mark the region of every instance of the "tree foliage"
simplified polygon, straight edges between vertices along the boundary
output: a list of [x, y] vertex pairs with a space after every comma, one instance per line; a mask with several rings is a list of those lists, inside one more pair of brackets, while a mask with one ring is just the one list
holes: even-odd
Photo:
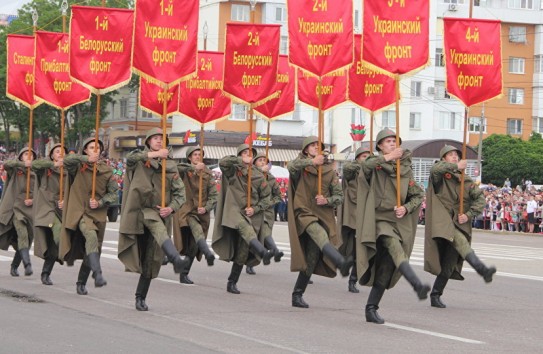
[[523, 179], [529, 179], [535, 184], [543, 184], [543, 140], [540, 134], [534, 132], [529, 140], [525, 141], [519, 138], [515, 138], [509, 135], [500, 135], [494, 134], [483, 140], [483, 182], [498, 185], [503, 185], [504, 179], [509, 178], [513, 187], [521, 183]]
[[[8, 149], [18, 149], [28, 143], [29, 110], [6, 97], [6, 50], [0, 50], [0, 115], [4, 136], [4, 143]], [[21, 34], [32, 35], [33, 29], [32, 13], [35, 8], [39, 16], [37, 29], [54, 32], [62, 32], [62, 16], [60, 8], [62, 0], [34, 0], [18, 9], [18, 17], [6, 27], [0, 27], [0, 43], [6, 43], [7, 34]], [[65, 113], [66, 119], [65, 134], [66, 146], [77, 148], [79, 143], [93, 132], [95, 128], [96, 106], [96, 96], [92, 95], [91, 102], [83, 103], [68, 109]], [[38, 151], [44, 154], [44, 143], [49, 139], [60, 140], [60, 111], [44, 103], [34, 110], [33, 135], [35, 139], [42, 138]], [[133, 1], [128, 0], [107, 1], [107, 7], [124, 8], [133, 8]], [[107, 115], [105, 108], [111, 100], [114, 91], [101, 97], [100, 119], [104, 119]], [[20, 139], [15, 142], [10, 141], [9, 131], [12, 126], [20, 130]], [[80, 4], [88, 6], [101, 6], [101, 0], [90, 0]], [[69, 27], [70, 9], [68, 9], [66, 22], [67, 32]]]

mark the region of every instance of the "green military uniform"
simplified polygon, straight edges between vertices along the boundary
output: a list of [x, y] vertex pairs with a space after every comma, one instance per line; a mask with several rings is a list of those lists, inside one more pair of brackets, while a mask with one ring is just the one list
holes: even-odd
[[[464, 258], [484, 277], [486, 282], [491, 282], [495, 267], [487, 268], [476, 256], [471, 247], [472, 229], [472, 219], [483, 211], [485, 204], [484, 194], [469, 176], [464, 175], [463, 207], [468, 218], [467, 222], [460, 224], [458, 220], [459, 212], [459, 199], [462, 174], [457, 164], [441, 160], [431, 167], [427, 195], [424, 259], [424, 269], [437, 276], [431, 294], [431, 306], [441, 308], [446, 307], [440, 298], [449, 279], [464, 280], [461, 273]], [[446, 145], [440, 152], [442, 159], [449, 151], [456, 151], [460, 157], [462, 152], [452, 146]]]
[[297, 158], [288, 164], [289, 175], [288, 206], [289, 232], [291, 251], [291, 271], [300, 272], [292, 295], [292, 306], [306, 308], [310, 306], [301, 298], [313, 273], [327, 277], [336, 277], [336, 268], [339, 268], [343, 276], [347, 275], [352, 264], [352, 258], [345, 260], [335, 247], [341, 246], [341, 241], [336, 232], [336, 224], [334, 208], [342, 203], [343, 193], [335, 170], [332, 163], [325, 163], [322, 167], [321, 194], [327, 199], [327, 205], [318, 205], [315, 198], [318, 193], [318, 167], [313, 165], [313, 160], [303, 151], [311, 144], [318, 141], [317, 137], [312, 136], [304, 139], [302, 151]]
[[[217, 190], [215, 181], [213, 176], [211, 170], [206, 167], [201, 171], [197, 171], [192, 163], [182, 163], [177, 165], [179, 174], [182, 179], [185, 186], [187, 199], [179, 211], [174, 218], [174, 243], [179, 252], [189, 257], [190, 265], [180, 274], [180, 282], [186, 284], [194, 284], [188, 276], [190, 269], [195, 258], [201, 260], [203, 254], [205, 256], [208, 266], [213, 266], [215, 258], [214, 254], [209, 248], [206, 241], [210, 223], [210, 212], [215, 209], [217, 201]], [[203, 215], [198, 213], [200, 186], [200, 178], [202, 179], [201, 198], [201, 204], [206, 211]], [[194, 151], [200, 150], [199, 147], [193, 147], [187, 150], [186, 158], [189, 158]]]
[[[226, 156], [219, 161], [219, 165], [222, 172], [221, 192], [217, 204], [212, 242], [213, 249], [219, 255], [221, 260], [233, 262], [232, 269], [227, 285], [227, 291], [238, 295], [237, 282], [244, 264], [253, 266], [259, 263], [261, 258], [266, 266], [274, 254], [267, 251], [263, 245], [263, 240], [259, 240], [260, 231], [264, 218], [264, 211], [270, 207], [270, 187], [262, 173], [255, 167], [245, 165], [240, 156], [243, 151], [249, 148], [245, 143], [238, 147], [238, 156]], [[248, 187], [248, 166], [251, 170], [251, 206], [254, 210], [254, 214], [250, 217], [246, 215]], [[255, 150], [253, 155], [257, 155]]]
[[[360, 285], [372, 286], [366, 307], [366, 318], [367, 322], [384, 323], [377, 313], [378, 305], [386, 289], [392, 289], [402, 275], [410, 282], [420, 299], [426, 298], [429, 290], [429, 286], [422, 284], [408, 263], [414, 244], [419, 209], [423, 199], [423, 191], [414, 179], [411, 167], [412, 163], [412, 153], [408, 150], [404, 150], [400, 160], [400, 186], [397, 186], [397, 173], [395, 161], [386, 161], [383, 153], [369, 157], [362, 163], [362, 172], [358, 178], [357, 213], [356, 235], [357, 271]], [[397, 188], [400, 188], [400, 205], [406, 208], [407, 213], [401, 218], [396, 217], [395, 212], [397, 201]], [[376, 140], [378, 145], [385, 138], [395, 136], [394, 132], [387, 129], [379, 133]]]
[[[87, 145], [94, 142], [94, 138], [89, 138], [83, 142], [83, 155], [73, 154], [66, 155], [63, 161], [67, 176], [63, 207], [61, 236], [59, 246], [59, 257], [70, 265], [77, 259], [83, 259], [76, 285], [77, 292], [81, 295], [87, 295], [86, 283], [91, 270], [95, 279], [95, 286], [100, 287], [108, 284], [102, 276], [100, 261], [100, 254], [105, 232], [108, 205], [118, 202], [118, 184], [113, 178], [113, 169], [104, 162], [100, 160], [94, 164], [88, 162], [88, 157], [84, 151]], [[93, 173], [93, 165], [96, 165], [95, 198], [99, 206], [95, 209], [91, 208], [89, 202], [91, 196]], [[99, 141], [100, 147], [103, 152], [103, 143]]]
[[[356, 210], [357, 202], [358, 176], [362, 166], [361, 162], [357, 160], [358, 156], [364, 153], [370, 153], [369, 149], [359, 147], [355, 154], [355, 160], [344, 164], [343, 171], [342, 188], [344, 196], [343, 203], [338, 207], [337, 216], [337, 226], [338, 234], [341, 235], [342, 245], [338, 250], [344, 256], [352, 256], [356, 263], [356, 224], [357, 217]], [[360, 293], [356, 286], [358, 280], [356, 264], [352, 268], [348, 283], [348, 291], [354, 293]]]
[[[7, 174], [7, 179], [4, 186], [2, 198], [0, 204], [0, 249], [7, 250], [10, 245], [16, 250], [13, 261], [11, 265], [11, 276], [19, 276], [17, 269], [22, 259], [25, 269], [25, 275], [29, 276], [33, 274], [29, 253], [29, 249], [33, 241], [33, 223], [34, 219], [32, 206], [26, 206], [24, 202], [27, 198], [27, 169], [22, 158], [24, 153], [30, 149], [24, 148], [19, 152], [17, 160], [9, 160], [4, 163], [4, 167]], [[33, 191], [35, 180], [35, 174], [30, 171], [30, 182], [29, 199], [33, 199]], [[34, 158], [36, 157], [34, 151], [32, 151]]]
[[141, 274], [137, 287], [135, 308], [140, 311], [148, 311], [145, 300], [152, 279], [158, 276], [164, 253], [173, 264], [175, 273], [180, 273], [189, 263], [180, 258], [170, 238], [173, 214], [179, 210], [185, 199], [183, 183], [179, 177], [175, 163], [170, 158], [166, 159], [165, 198], [164, 205], [172, 209], [173, 213], [164, 219], [160, 215], [158, 206], [162, 205], [162, 173], [163, 159], [147, 157], [151, 151], [147, 142], [153, 135], [162, 135], [162, 129], [154, 128], [147, 133], [146, 143], [147, 147], [143, 151], [137, 150], [130, 153], [127, 157], [125, 185], [121, 211], [121, 221], [119, 231], [118, 257], [124, 265], [126, 270]]
[[55, 167], [52, 157], [53, 151], [61, 144], [56, 144], [51, 149], [49, 158], [33, 161], [32, 165], [32, 169], [36, 175], [36, 179], [34, 205], [35, 210], [34, 221], [34, 233], [35, 237], [34, 248], [34, 254], [44, 260], [41, 276], [42, 283], [46, 285], [53, 285], [50, 276], [54, 265], [57, 260], [62, 264], [62, 261], [58, 259], [62, 214], [62, 210], [58, 208], [58, 203], [60, 196], [60, 175], [61, 171], [60, 167]]

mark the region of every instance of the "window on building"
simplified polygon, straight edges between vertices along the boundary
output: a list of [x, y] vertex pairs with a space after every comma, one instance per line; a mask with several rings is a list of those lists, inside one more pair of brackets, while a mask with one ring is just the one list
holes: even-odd
[[423, 82], [417, 81], [411, 81], [411, 97], [421, 97], [422, 83]]
[[515, 43], [525, 43], [527, 42], [526, 37], [526, 27], [522, 26], [510, 26], [509, 31], [509, 41]]
[[247, 120], [247, 107], [246, 105], [238, 104], [232, 104], [232, 112], [230, 118], [230, 120], [238, 120], [242, 121]]
[[[534, 58], [534, 72], [537, 73], [543, 73], [543, 55], [535, 55]], [[542, 3], [543, 5], [543, 2]]]
[[444, 67], [445, 65], [444, 55], [443, 52], [443, 48], [436, 48], [435, 55], [435, 66], [438, 67]]
[[381, 124], [384, 129], [386, 127], [391, 128], [395, 128], [396, 126], [396, 113], [393, 109], [388, 111], [383, 111], [382, 114], [382, 120]]
[[452, 4], [464, 4], [465, 2], [465, 0], [443, 0], [443, 3]]
[[120, 100], [120, 117], [121, 119], [125, 119], [128, 118], [128, 99], [124, 98]]
[[288, 53], [288, 36], [281, 36], [280, 41], [280, 54], [285, 55], [289, 54]]
[[533, 0], [508, 0], [508, 8], [517, 9], [526, 9], [530, 10], [534, 8], [533, 5]]
[[352, 109], [351, 107], [351, 124], [355, 124], [358, 125], [360, 124], [365, 125], [365, 115], [362, 109], [353, 107]]
[[524, 74], [525, 72], [525, 58], [513, 57], [509, 57], [509, 73], [520, 74]]
[[286, 22], [287, 20], [287, 12], [285, 7], [279, 6], [277, 7], [276, 8], [276, 13], [275, 18], [277, 22]]
[[461, 130], [462, 126], [462, 118], [461, 120], [462, 115], [461, 113], [444, 111], [439, 111], [439, 129], [444, 130]]
[[522, 126], [523, 120], [514, 118], [515, 119], [507, 119], [507, 134], [514, 135], [518, 135], [522, 134]]
[[[469, 120], [469, 128], [468, 128], [470, 133], [478, 133], [480, 132], [481, 122], [481, 117], [470, 117]], [[486, 133], [486, 121], [487, 120], [483, 119], [483, 125], [482, 123], [483, 133]]]
[[450, 99], [450, 94], [449, 96], [446, 90], [445, 83], [444, 81], [436, 81], [434, 82], [435, 92], [435, 99]]
[[300, 104], [301, 103], [296, 103], [294, 112], [293, 113], [292, 119], [295, 120], [301, 120], [301, 112], [302, 108]]
[[543, 134], [543, 117], [533, 117], [532, 131]]
[[421, 113], [419, 112], [410, 112], [410, 116], [409, 127], [411, 130], [421, 130]]
[[153, 118], [153, 114], [147, 111], [143, 110], [142, 109], [141, 114], [142, 118]]
[[355, 29], [360, 29], [359, 22], [359, 10], [354, 10], [354, 25]]
[[508, 91], [509, 103], [512, 104], [519, 104], [519, 105], [524, 103], [524, 89], [516, 88], [509, 88]]
[[248, 5], [232, 4], [231, 7], [231, 21], [249, 22], [250, 20], [250, 6]]

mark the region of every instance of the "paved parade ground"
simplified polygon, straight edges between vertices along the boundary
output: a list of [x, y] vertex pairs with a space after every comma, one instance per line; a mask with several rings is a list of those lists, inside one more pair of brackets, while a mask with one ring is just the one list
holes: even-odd
[[[195, 262], [190, 275], [195, 285], [181, 285], [170, 265], [163, 267], [158, 278], [153, 281], [147, 299], [149, 312], [137, 312], [134, 307], [134, 293], [139, 274], [126, 273], [117, 256], [118, 223], [109, 223], [102, 255], [102, 270], [109, 284], [103, 288], [95, 288], [90, 278], [88, 285], [89, 295], [80, 297], [75, 291], [79, 261], [74, 268], [56, 265], [52, 274], [53, 286], [42, 285], [40, 279], [42, 260], [32, 256], [34, 275], [25, 278], [23, 267], [18, 268], [22, 276], [15, 278], [8, 274], [13, 251], [0, 251], [0, 353], [169, 353], [178, 352], [201, 353], [213, 352], [230, 353], [351, 353], [358, 352], [381, 353], [396, 352], [401, 353], [540, 352], [543, 347], [543, 236], [474, 231], [474, 249], [486, 264], [497, 266], [498, 272], [489, 286], [466, 264], [465, 282], [450, 281], [441, 300], [447, 304], [447, 309], [431, 308], [429, 299], [419, 302], [411, 287], [402, 279], [395, 288], [385, 293], [378, 312], [387, 322], [383, 325], [365, 323], [364, 308], [370, 288], [360, 286], [360, 294], [347, 293], [347, 279], [313, 276], [314, 284], [308, 286], [304, 298], [310, 305], [309, 309], [291, 308], [291, 294], [297, 274], [290, 272], [290, 255], [286, 223], [275, 223], [274, 236], [279, 247], [286, 251], [282, 262], [255, 268], [257, 275], [251, 276], [243, 272], [238, 284], [241, 295], [226, 293], [226, 284], [231, 265], [218, 260], [211, 269], [203, 262]], [[414, 250], [410, 262], [423, 280], [432, 284], [434, 277], [423, 271], [423, 228], [419, 227]]]

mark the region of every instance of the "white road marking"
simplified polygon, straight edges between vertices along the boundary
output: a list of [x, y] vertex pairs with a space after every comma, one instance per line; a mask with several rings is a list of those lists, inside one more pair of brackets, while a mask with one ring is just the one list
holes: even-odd
[[474, 344], [486, 344], [483, 342], [466, 338], [450, 335], [442, 333], [425, 330], [391, 323], [385, 323], [384, 326], [407, 331], [428, 335], [448, 339], [458, 341], [465, 343]]

